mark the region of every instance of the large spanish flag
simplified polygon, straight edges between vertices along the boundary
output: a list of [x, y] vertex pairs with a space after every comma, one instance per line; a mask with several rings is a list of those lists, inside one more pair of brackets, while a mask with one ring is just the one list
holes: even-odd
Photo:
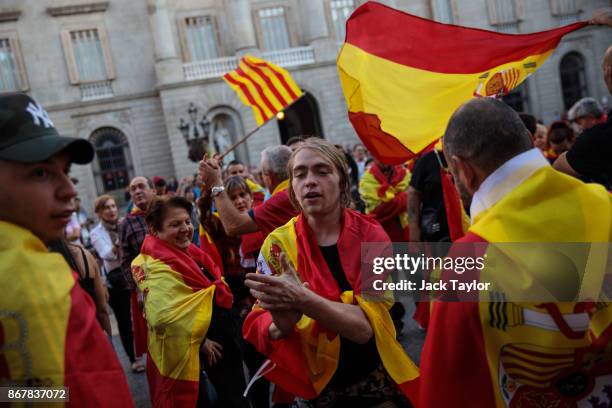
[[[0, 285], [2, 292], [0, 299], [0, 387], [68, 387], [70, 405], [77, 407], [134, 407], [124, 373], [109, 340], [96, 320], [94, 303], [76, 281], [74, 274], [60, 254], [48, 252], [44, 243], [29, 231], [10, 223], [0, 221]], [[45, 403], [41, 406], [62, 406], [65, 404]], [[22, 406], [17, 403], [6, 406]]]
[[139, 288], [145, 296], [144, 307], [148, 328], [148, 353], [147, 374], [153, 407], [194, 407], [197, 402], [201, 367], [199, 355], [200, 347], [206, 336], [212, 317], [213, 302], [218, 306], [230, 310], [233, 298], [228, 286], [222, 279], [220, 270], [209, 256], [193, 244], [185, 251], [180, 250], [153, 236], [147, 235], [143, 243], [140, 254], [132, 263], [132, 273]]
[[270, 62], [247, 55], [240, 60], [238, 68], [224, 75], [223, 78], [238, 95], [243, 103], [251, 107], [258, 127], [271, 119], [279, 112], [302, 96], [302, 91], [286, 70]]
[[374, 2], [367, 2], [356, 10], [347, 22], [346, 39], [337, 61], [341, 83], [348, 107], [350, 120], [366, 147], [380, 160], [388, 164], [403, 163], [432, 144], [443, 135], [450, 116], [461, 104], [474, 97], [499, 96], [507, 93], [517, 86], [541, 66], [554, 50], [563, 36], [586, 25], [578, 23], [543, 32], [515, 35], [443, 24], [417, 17]]

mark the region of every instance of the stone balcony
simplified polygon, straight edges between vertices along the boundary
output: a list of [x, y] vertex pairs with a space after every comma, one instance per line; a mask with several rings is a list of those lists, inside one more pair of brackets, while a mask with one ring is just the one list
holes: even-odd
[[[217, 78], [222, 76], [226, 73], [236, 69], [239, 61], [239, 57], [233, 56], [193, 62], [183, 64], [183, 69], [185, 80], [189, 81], [199, 79]], [[306, 47], [298, 47], [282, 50], [262, 52], [261, 58], [285, 68], [290, 67], [312, 64], [316, 61], [313, 47]]]
[[109, 98], [114, 96], [111, 80], [104, 80], [102, 81], [84, 83], [80, 85], [81, 99], [83, 101], [88, 101]]

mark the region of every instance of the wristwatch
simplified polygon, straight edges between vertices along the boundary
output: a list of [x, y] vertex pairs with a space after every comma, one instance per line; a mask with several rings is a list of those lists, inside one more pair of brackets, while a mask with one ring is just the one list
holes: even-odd
[[213, 186], [211, 189], [211, 196], [214, 198], [218, 196], [220, 194], [225, 190], [225, 188], [222, 184], [221, 186]]

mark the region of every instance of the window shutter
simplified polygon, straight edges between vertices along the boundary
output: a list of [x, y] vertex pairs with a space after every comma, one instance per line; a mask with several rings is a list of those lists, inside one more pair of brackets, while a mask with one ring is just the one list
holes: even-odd
[[22, 56], [20, 45], [19, 41], [15, 38], [10, 38], [9, 41], [12, 52], [15, 59], [18, 78], [19, 78], [19, 87], [21, 91], [27, 91], [29, 88], [25, 66]]
[[524, 0], [514, 0], [516, 15], [517, 20], [521, 21], [524, 20], [525, 16], [525, 5]]
[[97, 29], [99, 38], [102, 48], [107, 76], [107, 79], [111, 80], [116, 78], [109, 45], [108, 38], [107, 34], [104, 27], [98, 26]]
[[190, 51], [187, 41], [187, 26], [186, 22], [187, 18], [183, 17], [178, 19], [179, 39], [181, 47], [183, 54], [183, 61], [188, 62], [194, 61]]
[[551, 15], [556, 16], [560, 14], [560, 7], [559, 0], [550, 0]]
[[68, 73], [69, 79], [71, 84], [75, 85], [79, 83], [79, 77], [71, 39], [70, 30], [63, 30], [61, 33], [61, 37]]
[[487, 9], [489, 18], [490, 25], [494, 25], [498, 23], [496, 5], [495, 0], [486, 0]]
[[218, 56], [220, 57], [225, 55], [224, 48], [222, 45], [221, 37], [221, 33], [219, 27], [219, 23], [217, 19], [217, 16], [213, 15], [214, 16], [210, 16], [212, 25], [213, 25], [214, 34], [214, 38], [217, 48]]

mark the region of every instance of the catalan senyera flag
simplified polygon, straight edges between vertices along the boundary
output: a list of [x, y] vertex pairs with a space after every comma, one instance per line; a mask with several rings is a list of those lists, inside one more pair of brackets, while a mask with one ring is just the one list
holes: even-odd
[[223, 78], [238, 95], [245, 105], [251, 106], [257, 125], [260, 126], [272, 118], [302, 95], [302, 91], [286, 70], [270, 62], [247, 55], [240, 59], [238, 69], [225, 74]]
[[[144, 307], [148, 328], [148, 350], [147, 375], [153, 407], [195, 406], [197, 402], [201, 367], [199, 355], [200, 347], [205, 338], [212, 319], [213, 302], [219, 307], [230, 309], [233, 298], [228, 286], [222, 279], [220, 271], [212, 259], [193, 244], [185, 251], [180, 250], [153, 236], [147, 235], [143, 243], [140, 255], [131, 263], [133, 278], [144, 295]], [[209, 272], [207, 276], [201, 271], [200, 265]]]
[[349, 113], [349, 118], [364, 144], [379, 160], [389, 164], [403, 163], [432, 144], [443, 135], [450, 116], [461, 104], [474, 97], [487, 97], [507, 94], [541, 66], [554, 50], [563, 36], [586, 25], [578, 23], [547, 31], [529, 34], [513, 35], [438, 23], [405, 13], [375, 2], [368, 2], [355, 10], [347, 22], [346, 39], [337, 60], [339, 74]]
[[[390, 299], [369, 300], [362, 294], [361, 253], [354, 248], [356, 242], [389, 242], [387, 235], [376, 220], [345, 208], [343, 229], [336, 244], [347, 281], [353, 290], [341, 290], [322, 255], [313, 233], [302, 215], [292, 219], [286, 224], [270, 233], [264, 242], [257, 263], [258, 273], [281, 273], [279, 254], [284, 252], [303, 282], [308, 282], [311, 290], [327, 299], [359, 306], [371, 323], [378, 352], [384, 368], [400, 389], [415, 403], [418, 398], [418, 368], [407, 355], [397, 340], [394, 326], [388, 311], [393, 303]], [[277, 341], [271, 341], [267, 333], [272, 320], [270, 313], [256, 304], [243, 323], [243, 334], [245, 339], [253, 344], [259, 352], [269, 357], [275, 365], [264, 375], [284, 391], [306, 399], [312, 399], [319, 395], [333, 377], [338, 365], [341, 343], [339, 336], [304, 314], [292, 333]]]
[[[70, 406], [113, 407], [134, 407], [124, 373], [109, 340], [96, 319], [93, 301], [76, 281], [76, 277], [60, 254], [49, 253], [44, 243], [29, 231], [10, 223], [0, 221], [0, 285], [2, 292], [0, 299], [0, 387], [68, 387]], [[42, 406], [64, 406], [63, 403], [42, 403]], [[15, 403], [8, 406], [23, 406]]]
[[[421, 358], [421, 383], [419, 407], [467, 406], [476, 408], [610, 406], [612, 394], [612, 305], [605, 301], [521, 303], [490, 297], [484, 302], [481, 294], [480, 302], [434, 302], [427, 336]], [[579, 242], [609, 245], [612, 240], [612, 196], [601, 186], [585, 183], [556, 171], [550, 165], [544, 165], [494, 205], [477, 215], [466, 236], [460, 239], [459, 243], [574, 243]], [[512, 272], [510, 281], [526, 289], [531, 283], [520, 262], [525, 259], [524, 248], [512, 258], [508, 249], [505, 257], [496, 257], [497, 261], [506, 258]], [[582, 290], [593, 282], [600, 285], [604, 276], [594, 276], [581, 282]]]

